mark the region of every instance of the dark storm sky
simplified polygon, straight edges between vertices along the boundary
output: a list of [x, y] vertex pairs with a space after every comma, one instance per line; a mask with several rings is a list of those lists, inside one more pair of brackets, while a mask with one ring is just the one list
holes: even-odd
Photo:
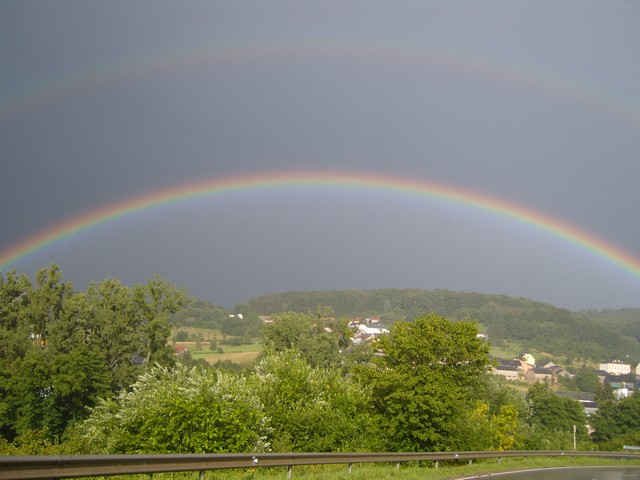
[[[570, 222], [640, 257], [640, 224], [637, 220], [640, 168], [640, 6], [634, 1], [497, 2], [297, 2], [27, 1], [0, 2], [0, 145], [2, 156], [0, 183], [0, 250], [58, 222], [101, 205], [176, 184], [234, 174], [281, 170], [366, 171], [425, 180], [471, 188]], [[468, 290], [524, 296], [574, 308], [640, 306], [640, 279], [598, 256], [540, 230], [501, 217], [445, 202], [372, 190], [354, 191], [333, 187], [244, 191], [160, 207], [102, 224], [21, 259], [12, 266], [27, 273], [55, 261], [78, 287], [110, 275], [135, 283], [158, 273], [206, 299], [229, 306], [261, 293], [294, 289], [406, 287]]]

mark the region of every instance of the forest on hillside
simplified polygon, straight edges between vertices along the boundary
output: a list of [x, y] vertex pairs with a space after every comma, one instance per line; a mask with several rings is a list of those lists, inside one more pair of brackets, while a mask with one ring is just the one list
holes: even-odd
[[248, 301], [249, 309], [260, 314], [270, 314], [283, 311], [312, 312], [322, 309], [328, 309], [339, 317], [356, 317], [379, 316], [387, 325], [399, 320], [411, 320], [427, 312], [433, 312], [454, 320], [472, 319], [479, 322], [490, 338], [494, 346], [515, 344], [522, 349], [548, 353], [555, 357], [564, 357], [569, 364], [578, 359], [597, 362], [618, 358], [636, 362], [640, 360], [640, 310], [585, 312], [575, 312], [532, 300], [507, 296], [442, 290], [390, 289], [374, 290], [357, 290], [289, 292], [259, 296]]

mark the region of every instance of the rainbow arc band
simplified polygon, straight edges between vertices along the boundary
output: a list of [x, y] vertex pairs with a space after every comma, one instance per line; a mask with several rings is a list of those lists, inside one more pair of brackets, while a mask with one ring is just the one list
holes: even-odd
[[198, 197], [221, 195], [227, 192], [248, 190], [260, 188], [283, 188], [289, 186], [337, 186], [350, 189], [365, 188], [440, 199], [492, 213], [514, 221], [530, 225], [605, 259], [631, 274], [640, 277], [640, 260], [612, 244], [569, 223], [494, 197], [454, 186], [394, 176], [361, 172], [348, 172], [283, 171], [279, 172], [267, 172], [245, 175], [218, 177], [157, 190], [149, 193], [109, 204], [63, 221], [24, 239], [0, 251], [0, 271], [6, 271], [10, 266], [31, 253], [41, 250], [54, 243], [96, 225], [111, 221], [134, 212]]

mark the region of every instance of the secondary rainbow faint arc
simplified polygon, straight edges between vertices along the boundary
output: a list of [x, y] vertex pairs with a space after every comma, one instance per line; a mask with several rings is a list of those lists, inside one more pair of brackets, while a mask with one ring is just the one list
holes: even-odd
[[458, 58], [446, 52], [423, 51], [406, 48], [353, 48], [328, 45], [301, 45], [294, 47], [247, 47], [195, 50], [171, 53], [149, 58], [136, 58], [108, 68], [98, 68], [44, 84], [38, 89], [0, 101], [0, 119], [33, 106], [69, 96], [82, 91], [115, 82], [161, 72], [170, 72], [200, 65], [240, 62], [253, 62], [261, 60], [290, 60], [298, 58], [315, 59], [326, 58], [380, 61], [386, 63], [428, 64], [451, 71], [551, 94], [624, 119], [636, 128], [640, 127], [640, 116], [636, 109], [630, 109], [619, 101], [607, 97], [598, 92], [588, 91], [575, 82], [561, 80], [506, 66], [494, 65], [478, 59]]
[[54, 225], [0, 251], [0, 270], [5, 270], [12, 264], [29, 254], [40, 250], [57, 241], [71, 236], [90, 227], [119, 218], [130, 213], [191, 198], [259, 188], [316, 185], [338, 186], [348, 188], [371, 188], [442, 199], [486, 211], [534, 226], [610, 261], [635, 276], [640, 277], [640, 260], [610, 243], [566, 222], [498, 198], [454, 186], [425, 181], [371, 173], [342, 172], [338, 173], [316, 172], [273, 172], [248, 175], [230, 176], [189, 183], [157, 190], [143, 195], [108, 204]]

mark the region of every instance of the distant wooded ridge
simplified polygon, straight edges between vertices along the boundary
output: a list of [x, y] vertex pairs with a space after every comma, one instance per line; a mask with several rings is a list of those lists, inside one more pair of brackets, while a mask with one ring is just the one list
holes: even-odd
[[397, 289], [380, 289], [374, 290], [296, 291], [263, 295], [250, 299], [245, 308], [260, 315], [267, 315], [283, 311], [304, 312], [327, 311], [338, 317], [380, 317], [383, 322], [392, 323], [398, 320], [411, 320], [430, 311], [455, 320], [472, 319], [480, 323], [494, 346], [509, 345], [545, 352], [557, 357], [564, 356], [570, 361], [578, 358], [599, 361], [616, 358], [634, 362], [640, 361], [640, 309], [605, 310], [576, 312], [520, 297], [441, 290]]

